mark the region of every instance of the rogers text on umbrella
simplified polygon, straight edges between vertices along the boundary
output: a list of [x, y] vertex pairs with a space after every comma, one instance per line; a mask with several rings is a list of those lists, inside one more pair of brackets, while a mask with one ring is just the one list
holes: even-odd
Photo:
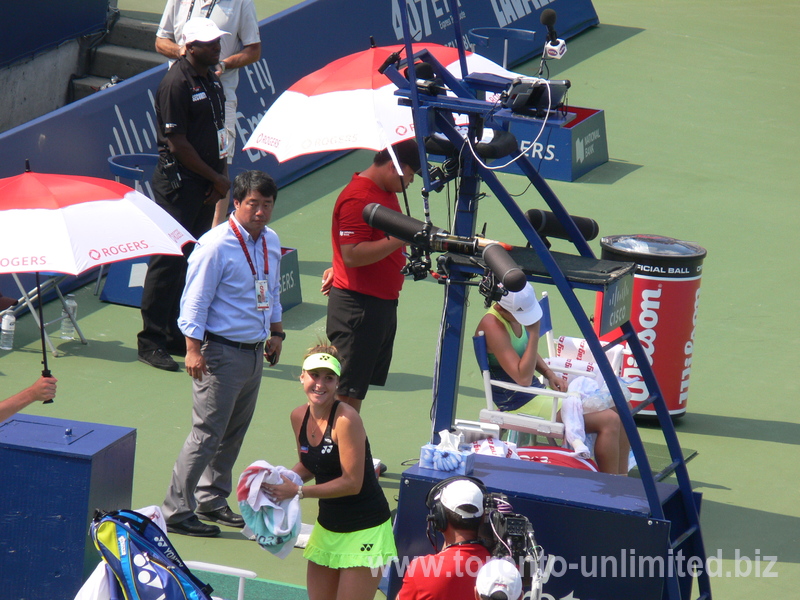
[[24, 256], [22, 257], [0, 257], [0, 267], [4, 268], [9, 267], [28, 267], [35, 266], [42, 267], [46, 265], [47, 261], [45, 256]]
[[92, 260], [97, 260], [102, 257], [116, 256], [117, 255], [146, 249], [150, 246], [143, 240], [140, 241], [130, 242], [104, 248], [90, 250], [88, 254]]

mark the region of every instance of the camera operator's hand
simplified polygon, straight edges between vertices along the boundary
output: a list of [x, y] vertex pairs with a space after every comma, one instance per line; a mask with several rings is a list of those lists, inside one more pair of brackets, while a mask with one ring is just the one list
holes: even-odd
[[321, 292], [324, 296], [328, 296], [332, 287], [333, 282], [334, 278], [334, 272], [332, 267], [325, 269], [322, 276]]

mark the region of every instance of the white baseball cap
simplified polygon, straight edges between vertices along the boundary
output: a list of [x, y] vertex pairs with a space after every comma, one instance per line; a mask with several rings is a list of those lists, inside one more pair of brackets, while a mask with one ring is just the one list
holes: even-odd
[[484, 511], [483, 506], [483, 493], [479, 487], [473, 482], [465, 479], [460, 479], [450, 483], [443, 488], [439, 500], [443, 506], [457, 514], [463, 518], [476, 518], [482, 516]]
[[543, 314], [532, 285], [528, 284], [521, 290], [515, 293], [510, 291], [499, 300], [500, 306], [509, 311], [512, 315], [521, 325], [526, 326], [531, 325], [537, 322], [541, 319]]
[[479, 570], [476, 580], [476, 590], [481, 597], [485, 599], [491, 598], [495, 600], [518, 600], [522, 592], [522, 582], [520, 573], [514, 564], [504, 558], [492, 558]]
[[219, 38], [224, 35], [230, 35], [229, 33], [221, 30], [211, 19], [203, 17], [195, 17], [188, 20], [184, 26], [182, 34], [184, 45], [194, 42], [210, 42]]

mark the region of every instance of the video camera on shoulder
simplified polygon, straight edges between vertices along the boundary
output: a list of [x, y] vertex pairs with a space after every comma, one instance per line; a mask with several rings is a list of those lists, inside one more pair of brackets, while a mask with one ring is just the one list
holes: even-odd
[[526, 516], [513, 512], [513, 508], [505, 494], [497, 492], [486, 493], [484, 500], [484, 521], [479, 532], [479, 537], [484, 541], [494, 557], [510, 558], [519, 567], [523, 583], [523, 589], [531, 589], [531, 594], [527, 597], [533, 600], [539, 600], [542, 590], [542, 575], [540, 561], [540, 547], [536, 544], [533, 527]]

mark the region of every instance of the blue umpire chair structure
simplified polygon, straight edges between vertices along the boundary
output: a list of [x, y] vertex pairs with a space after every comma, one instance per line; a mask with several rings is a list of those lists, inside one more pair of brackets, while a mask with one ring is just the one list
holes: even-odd
[[[411, 243], [409, 270], [419, 279], [430, 266], [430, 251], [443, 252], [436, 262], [444, 285], [444, 308], [434, 378], [431, 443], [438, 443], [438, 432], [454, 426], [468, 291], [475, 277], [493, 272], [510, 290], [520, 289], [528, 280], [556, 286], [586, 341], [613, 396], [641, 474], [641, 480], [514, 461], [492, 457], [477, 457], [473, 476], [481, 478], [489, 491], [506, 492], [517, 512], [528, 515], [544, 552], [571, 565], [589, 556], [602, 558], [617, 553], [614, 574], [589, 576], [567, 571], [545, 582], [544, 592], [555, 598], [574, 597], [686, 600], [691, 597], [695, 580], [700, 600], [712, 598], [699, 516], [701, 495], [693, 492], [681, 447], [653, 370], [630, 321], [634, 264], [597, 259], [576, 223], [528, 158], [521, 154], [517, 164], [560, 223], [576, 254], [551, 251], [509, 193], [474, 150], [484, 128], [506, 131], [515, 120], [531, 119], [493, 102], [483, 101], [481, 92], [501, 94], [509, 89], [509, 80], [485, 74], [471, 74], [460, 80], [449, 74], [428, 51], [413, 52], [407, 13], [400, 11], [405, 38], [405, 56], [415, 60], [398, 61], [384, 71], [398, 87], [398, 102], [411, 106], [422, 164], [424, 221], [416, 232], [408, 226], [414, 219], [364, 212], [367, 222]], [[403, 473], [395, 530], [400, 559], [431, 552], [425, 541], [424, 493], [449, 474], [414, 466]], [[630, 411], [617, 378], [589, 318], [575, 294], [577, 289], [604, 293], [600, 336], [619, 327], [623, 334], [610, 345], [628, 344], [650, 393], [648, 400]], [[475, 237], [480, 183], [487, 185], [528, 241], [528, 247], [512, 247], [507, 253]], [[654, 477], [633, 417], [643, 406], [655, 410], [672, 463]], [[446, 232], [430, 224], [427, 196], [457, 177], [459, 183], [452, 232]], [[458, 150], [456, 168], [434, 179], [429, 171], [425, 140], [432, 135], [443, 136]], [[454, 97], [416, 86], [416, 61], [427, 62]], [[463, 39], [456, 0], [449, 0], [456, 41]], [[466, 139], [454, 125], [453, 113], [470, 115]], [[389, 573], [388, 596], [391, 600], [399, 589], [399, 573]], [[677, 486], [659, 481], [674, 472]], [[642, 556], [650, 560], [650, 572], [642, 568]], [[687, 556], [700, 568], [686, 568]], [[462, 72], [468, 73], [462, 49]], [[407, 78], [400, 73], [407, 66]]]

